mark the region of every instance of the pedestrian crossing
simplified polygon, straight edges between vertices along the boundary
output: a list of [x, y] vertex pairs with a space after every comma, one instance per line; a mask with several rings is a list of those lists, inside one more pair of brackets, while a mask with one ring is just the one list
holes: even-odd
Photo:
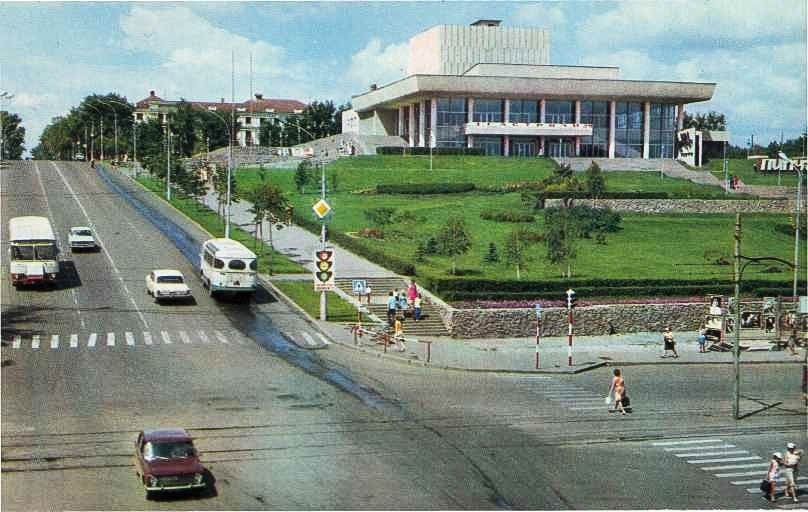
[[310, 350], [322, 349], [332, 345], [332, 342], [326, 338], [323, 334], [318, 331], [309, 332], [305, 331], [293, 332], [285, 332], [286, 336], [294, 343], [298, 346], [305, 349]]
[[243, 345], [248, 343], [239, 332], [227, 330], [214, 330], [210, 332], [203, 330], [184, 330], [174, 331], [163, 330], [159, 331], [135, 331], [91, 333], [49, 334], [39, 334], [27, 336], [15, 335], [3, 340], [3, 347], [12, 351], [34, 351], [38, 352], [51, 351], [75, 351], [85, 349], [96, 350], [123, 347], [127, 350], [160, 346], [185, 345], [208, 345], [212, 344], [229, 345]]
[[529, 386], [531, 390], [538, 393], [547, 400], [556, 404], [564, 409], [578, 413], [586, 413], [590, 411], [599, 411], [604, 413], [608, 411], [608, 407], [605, 403], [605, 395], [600, 395], [584, 388], [578, 386], [574, 383], [556, 379], [548, 376], [532, 376], [508, 376], [507, 378], [516, 379], [519, 386]]
[[[759, 484], [765, 478], [769, 464], [768, 460], [734, 444], [726, 442], [719, 438], [695, 439], [652, 442], [653, 446], [662, 450], [668, 455], [673, 456], [706, 472], [711, 473], [713, 477], [726, 480], [731, 485], [741, 487], [748, 493], [754, 495], [762, 495]], [[797, 481], [797, 489], [803, 491], [808, 490], [808, 476], [798, 476]], [[778, 485], [777, 495], [782, 497], [784, 490], [782, 486]], [[785, 478], [779, 478], [776, 483], [781, 484], [785, 483]]]

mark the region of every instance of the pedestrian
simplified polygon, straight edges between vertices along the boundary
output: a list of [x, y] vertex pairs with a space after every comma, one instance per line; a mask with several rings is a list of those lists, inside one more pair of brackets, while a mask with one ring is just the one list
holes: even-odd
[[406, 347], [404, 343], [403, 324], [403, 316], [396, 316], [394, 327], [394, 334], [393, 338], [397, 348], [398, 352], [406, 352]]
[[418, 289], [414, 279], [411, 279], [411, 282], [407, 290], [407, 297], [408, 303], [412, 306], [418, 294]]
[[797, 336], [797, 332], [795, 328], [790, 335], [787, 341], [787, 346], [789, 350], [791, 355], [796, 356], [800, 355], [796, 350]]
[[698, 338], [699, 350], [700, 353], [706, 353], [706, 329], [703, 323], [699, 330]]
[[370, 285], [368, 285], [365, 292], [367, 300], [367, 304], [370, 305], [371, 301], [372, 291], [372, 289]]
[[668, 357], [667, 352], [672, 350], [674, 359], [679, 357], [675, 347], [675, 341], [670, 326], [667, 326], [663, 334], [664, 349], [662, 357]]
[[796, 482], [798, 475], [799, 464], [803, 450], [796, 447], [795, 443], [789, 442], [787, 445], [787, 450], [783, 458], [783, 464], [782, 475], [785, 481], [786, 488], [785, 495], [787, 497], [791, 495], [794, 503], [798, 503]]
[[613, 408], [608, 412], [616, 412], [620, 410], [622, 415], [626, 415], [626, 411], [624, 407], [623, 400], [626, 394], [625, 391], [625, 382], [621, 374], [621, 369], [613, 369], [613, 375], [614, 375], [609, 388], [609, 392], [608, 396], [611, 396], [614, 392], [614, 401]]
[[388, 325], [393, 326], [396, 315], [397, 305], [397, 299], [393, 291], [390, 291], [387, 302], [387, 313]]
[[782, 460], [782, 456], [780, 452], [774, 452], [764, 481], [767, 488], [762, 490], [768, 494], [768, 499], [772, 502], [776, 501], [775, 495], [776, 491], [776, 482], [779, 477], [779, 468]]
[[403, 290], [399, 293], [398, 300], [398, 308], [402, 317], [406, 317], [409, 309], [409, 307], [405, 292]]
[[420, 320], [422, 304], [422, 297], [420, 293], [418, 293], [414, 301], [414, 319], [416, 322]]

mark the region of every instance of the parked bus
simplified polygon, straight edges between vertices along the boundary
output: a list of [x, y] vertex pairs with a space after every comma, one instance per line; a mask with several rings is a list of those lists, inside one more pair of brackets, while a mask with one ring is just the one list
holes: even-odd
[[56, 281], [59, 267], [57, 241], [50, 223], [46, 217], [30, 216], [12, 218], [9, 222], [9, 237], [10, 271], [11, 282], [15, 286], [27, 284], [52, 283]]
[[256, 284], [257, 262], [256, 255], [242, 244], [234, 240], [223, 238], [217, 238], [206, 241], [203, 245], [200, 255], [200, 269], [202, 282], [212, 296], [215, 292], [231, 292], [249, 294], [254, 292]]

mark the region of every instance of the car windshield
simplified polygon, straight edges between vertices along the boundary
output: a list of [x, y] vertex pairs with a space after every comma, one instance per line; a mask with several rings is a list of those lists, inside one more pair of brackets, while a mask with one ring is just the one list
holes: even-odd
[[194, 453], [193, 443], [189, 442], [148, 442], [144, 447], [144, 459], [149, 461], [159, 459], [172, 459], [193, 457]]
[[158, 283], [181, 284], [184, 282], [182, 276], [160, 276], [156, 279]]
[[81, 236], [92, 236], [91, 230], [87, 229], [79, 229], [73, 231], [74, 235]]

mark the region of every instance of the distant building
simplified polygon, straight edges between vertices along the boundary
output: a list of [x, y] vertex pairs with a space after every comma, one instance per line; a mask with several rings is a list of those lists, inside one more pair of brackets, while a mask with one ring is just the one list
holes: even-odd
[[[282, 121], [292, 120], [301, 114], [307, 105], [297, 100], [285, 99], [264, 99], [262, 94], [256, 93], [254, 99], [239, 103], [225, 102], [223, 97], [220, 102], [188, 101], [196, 108], [208, 111], [214, 116], [220, 117], [229, 124], [231, 110], [235, 107], [235, 118], [240, 127], [239, 132], [236, 137], [240, 146], [260, 145], [260, 128], [263, 123], [277, 119]], [[180, 101], [165, 100], [155, 95], [155, 91], [151, 90], [149, 96], [137, 102], [133, 114], [135, 122], [144, 122], [151, 119], [158, 119], [165, 125], [166, 115], [175, 111]], [[294, 124], [289, 127], [294, 131]]]
[[439, 25], [410, 38], [409, 76], [384, 86], [371, 85], [370, 90], [352, 97], [353, 111], [343, 113], [343, 132], [373, 135], [399, 135], [415, 147], [482, 147], [487, 154], [510, 156], [583, 156], [617, 158], [673, 158], [677, 133], [682, 127], [685, 104], [710, 100], [716, 87], [714, 83], [620, 80], [618, 67], [569, 66], [549, 65], [550, 31], [537, 28], [503, 28], [498, 20], [480, 20], [468, 26]]

